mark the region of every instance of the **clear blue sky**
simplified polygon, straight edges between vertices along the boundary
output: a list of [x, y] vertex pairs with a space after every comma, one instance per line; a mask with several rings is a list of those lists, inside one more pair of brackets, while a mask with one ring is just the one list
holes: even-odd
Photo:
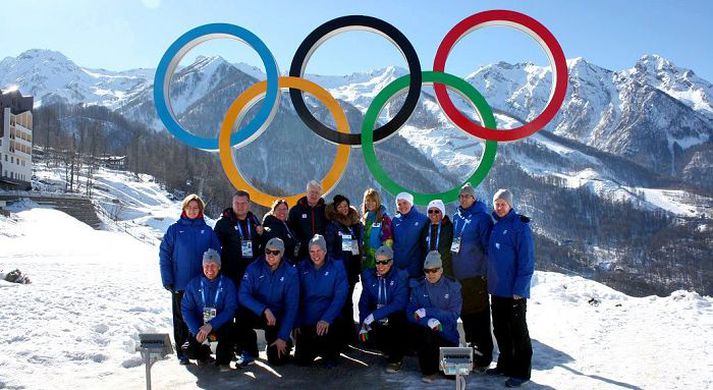
[[[81, 66], [119, 70], [142, 67], [155, 67], [166, 48], [181, 34], [201, 24], [222, 22], [238, 24], [252, 31], [266, 43], [277, 59], [281, 71], [287, 71], [295, 50], [306, 35], [320, 24], [332, 18], [349, 14], [364, 14], [379, 17], [395, 25], [410, 39], [418, 52], [424, 69], [431, 69], [436, 48], [447, 31], [464, 17], [483, 10], [502, 8], [523, 12], [537, 19], [552, 31], [560, 42], [568, 58], [581, 57], [613, 71], [631, 67], [642, 54], [660, 54], [679, 66], [692, 69], [703, 78], [713, 82], [713, 53], [711, 42], [713, 35], [713, 1], [672, 1], [650, 0], [585, 2], [581, 1], [425, 1], [365, 0], [355, 1], [321, 0], [288, 1], [258, 0], [253, 1], [231, 0], [200, 2], [196, 1], [138, 0], [113, 1], [105, 0], [12, 0], [2, 2], [3, 21], [0, 25], [0, 57], [15, 56], [30, 48], [42, 48], [60, 51]], [[487, 28], [473, 33], [457, 45], [447, 63], [447, 71], [463, 76], [476, 69], [478, 65], [500, 61], [528, 61], [544, 65], [546, 59], [535, 43], [523, 34], [507, 28]], [[375, 35], [362, 32], [350, 32], [336, 37], [320, 47], [309, 64], [307, 72], [325, 74], [343, 74], [391, 65], [406, 66], [389, 42]], [[259, 65], [259, 58], [239, 42], [212, 42], [204, 44], [189, 53], [189, 59], [199, 54], [221, 55], [234, 62], [239, 61]]]

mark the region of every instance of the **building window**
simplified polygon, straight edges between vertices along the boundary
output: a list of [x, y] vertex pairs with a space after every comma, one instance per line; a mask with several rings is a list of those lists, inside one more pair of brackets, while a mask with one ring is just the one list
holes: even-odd
[[10, 163], [14, 163], [14, 156], [11, 156], [10, 161]]
[[20, 164], [24, 167], [25, 166], [25, 162], [26, 161], [22, 160], [22, 164]]
[[8, 156], [6, 153], [5, 158], [6, 163], [8, 160]]

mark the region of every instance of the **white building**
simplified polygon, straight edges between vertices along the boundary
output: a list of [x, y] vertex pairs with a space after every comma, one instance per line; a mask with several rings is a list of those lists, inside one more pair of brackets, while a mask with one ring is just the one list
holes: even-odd
[[32, 112], [33, 102], [33, 97], [23, 97], [18, 90], [8, 92], [0, 92], [0, 183], [12, 185], [26, 187], [31, 180], [32, 168], [33, 122]]

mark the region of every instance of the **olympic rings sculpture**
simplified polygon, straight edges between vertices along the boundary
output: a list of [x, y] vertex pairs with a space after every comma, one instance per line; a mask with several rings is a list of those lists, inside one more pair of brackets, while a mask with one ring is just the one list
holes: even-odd
[[[293, 105], [300, 119], [315, 133], [329, 142], [338, 145], [334, 162], [322, 181], [323, 190], [328, 193], [337, 185], [347, 166], [351, 147], [361, 147], [367, 167], [381, 185], [391, 194], [406, 191], [414, 193], [414, 204], [424, 205], [437, 197], [447, 203], [457, 200], [460, 185], [444, 192], [431, 194], [414, 192], [402, 187], [390, 178], [380, 165], [373, 145], [388, 138], [400, 129], [416, 108], [423, 83], [433, 84], [436, 101], [455, 126], [473, 136], [485, 140], [485, 147], [479, 166], [467, 180], [474, 186], [478, 186], [487, 175], [494, 162], [498, 141], [514, 141], [534, 134], [552, 120], [563, 103], [566, 93], [568, 77], [565, 56], [555, 37], [539, 22], [524, 14], [507, 10], [492, 10], [473, 14], [457, 24], [448, 32], [439, 46], [434, 60], [433, 71], [422, 71], [416, 51], [406, 37], [392, 25], [378, 18], [361, 15], [348, 15], [328, 21], [311, 32], [299, 46], [292, 61], [288, 77], [280, 77], [276, 61], [267, 47], [256, 35], [241, 27], [229, 24], [207, 24], [190, 30], [177, 39], [165, 52], [157, 68], [154, 85], [154, 99], [158, 116], [171, 134], [192, 147], [219, 152], [222, 166], [228, 178], [236, 188], [249, 190], [253, 201], [267, 207], [279, 196], [267, 194], [251, 186], [240, 172], [233, 160], [231, 148], [239, 149], [256, 139], [270, 124], [279, 106], [280, 90], [287, 87]], [[492, 110], [482, 95], [467, 81], [445, 72], [445, 64], [449, 53], [460, 39], [474, 30], [493, 25], [509, 26], [524, 32], [536, 41], [546, 53], [553, 71], [553, 84], [546, 107], [535, 119], [515, 129], [497, 129]], [[185, 54], [200, 43], [216, 38], [229, 38], [244, 42], [257, 52], [265, 66], [266, 80], [249, 87], [234, 100], [226, 113], [217, 139], [196, 136], [179, 125], [172, 108], [169, 97], [172, 76]], [[352, 134], [344, 112], [337, 101], [328, 91], [316, 84], [303, 78], [306, 65], [314, 51], [328, 39], [344, 31], [363, 30], [375, 33], [387, 39], [397, 47], [408, 64], [409, 74], [393, 81], [377, 94], [365, 113], [360, 134]], [[335, 122], [336, 130], [326, 126], [312, 115], [303, 98], [302, 92], [310, 93], [327, 107]], [[380, 111], [394, 97], [407, 89], [404, 104], [392, 119], [378, 128], [374, 128]], [[447, 86], [461, 95], [473, 106], [483, 125], [472, 121], [455, 107], [447, 92]], [[264, 101], [252, 120], [231, 134], [234, 124], [240, 124], [245, 113], [260, 100]], [[305, 193], [285, 197], [292, 205]]]

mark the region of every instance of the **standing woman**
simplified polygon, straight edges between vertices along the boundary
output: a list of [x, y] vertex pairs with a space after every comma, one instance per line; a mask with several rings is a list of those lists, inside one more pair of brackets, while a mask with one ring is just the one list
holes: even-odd
[[452, 257], [451, 250], [454, 229], [449, 217], [445, 215], [445, 206], [442, 200], [437, 199], [429, 202], [427, 209], [429, 222], [424, 227], [421, 232], [421, 237], [420, 241], [423, 253], [427, 253], [431, 251], [436, 250], [440, 254], [443, 266], [443, 272], [447, 275], [453, 275]]
[[373, 269], [375, 266], [375, 253], [377, 249], [384, 245], [392, 248], [393, 244], [392, 223], [391, 218], [387, 215], [385, 207], [381, 203], [380, 195], [375, 189], [369, 188], [364, 192], [362, 204], [362, 221], [364, 228], [363, 246], [365, 254], [365, 259], [362, 265], [362, 269]]
[[354, 322], [354, 311], [352, 297], [355, 285], [359, 280], [359, 276], [361, 272], [362, 236], [363, 227], [360, 221], [358, 210], [350, 205], [349, 199], [342, 195], [335, 195], [331, 204], [326, 205], [325, 214], [329, 222], [326, 229], [327, 252], [333, 257], [342, 261], [345, 269], [349, 287], [347, 297], [339, 318], [341, 324], [340, 328], [342, 332], [340, 339], [345, 344], [356, 340], [356, 330]]
[[279, 238], [283, 241], [285, 248], [283, 258], [293, 265], [299, 261], [299, 255], [300, 243], [294, 232], [287, 223], [288, 212], [289, 208], [287, 201], [284, 199], [276, 199], [273, 203], [270, 211], [263, 217], [263, 226], [264, 232], [262, 236], [263, 241], [266, 243], [273, 238]]
[[172, 304], [174, 335], [177, 356], [182, 366], [190, 363], [182, 348], [183, 344], [187, 342], [189, 337], [189, 331], [181, 312], [181, 303], [185, 288], [189, 281], [198, 276], [202, 275], [202, 262], [203, 254], [209, 247], [220, 252], [220, 243], [214, 231], [205, 223], [204, 216], [205, 203], [197, 194], [190, 194], [182, 201], [182, 213], [178, 221], [170, 226], [164, 236], [160, 245], [160, 270], [163, 286], [172, 293]]

